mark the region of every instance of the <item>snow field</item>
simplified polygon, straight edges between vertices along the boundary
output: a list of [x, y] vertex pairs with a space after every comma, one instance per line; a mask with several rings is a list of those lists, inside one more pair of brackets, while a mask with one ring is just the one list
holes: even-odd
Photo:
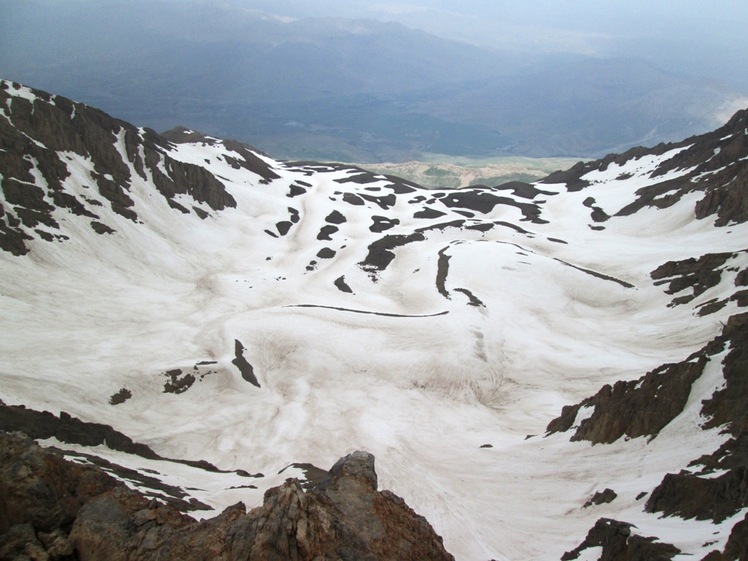
[[[542, 216], [549, 224], [527, 223], [515, 206], [498, 206], [482, 220], [509, 220], [530, 232], [526, 235], [498, 225], [488, 232], [449, 228], [427, 230], [425, 239], [394, 249], [395, 260], [374, 279], [359, 267], [370, 243], [387, 234], [405, 234], [417, 227], [466, 218], [434, 203], [448, 215], [431, 221], [412, 218], [421, 206], [407, 202], [419, 193], [399, 195], [393, 208], [347, 204], [336, 192], [366, 193], [365, 187], [388, 189], [385, 181], [364, 185], [336, 182], [351, 175], [338, 169], [309, 176], [266, 158], [281, 178], [265, 186], [254, 175], [226, 164], [226, 148], [221, 142], [177, 145], [169, 154], [176, 159], [205, 166], [224, 182], [238, 205], [203, 219], [173, 211], [165, 199], [131, 169], [130, 193], [141, 225], [108, 211], [108, 202], [97, 196], [87, 159], [65, 153], [70, 174], [64, 189], [102, 201], [102, 216], [117, 232], [102, 236], [92, 232], [88, 219], [59, 210], [54, 213], [69, 241], [34, 243], [29, 257], [0, 256], [0, 352], [3, 401], [111, 425], [166, 457], [207, 460], [225, 470], [242, 469], [267, 476], [249, 480], [233, 474], [210, 474], [182, 465], [136, 458], [101, 447], [86, 450], [128, 467], [157, 470], [168, 483], [191, 488], [190, 495], [220, 510], [239, 500], [258, 506], [265, 490], [299, 471], [278, 472], [294, 461], [328, 468], [343, 454], [362, 448], [376, 455], [381, 488], [390, 488], [430, 521], [458, 560], [553, 560], [577, 546], [598, 518], [605, 516], [635, 524], [642, 535], [655, 535], [696, 556], [724, 545], [732, 525], [662, 518], [642, 512], [646, 496], [666, 474], [717, 448], [725, 436], [700, 429], [700, 403], [722, 384], [718, 355], [695, 385], [685, 411], [653, 440], [641, 438], [601, 445], [569, 441], [570, 432], [543, 437], [546, 425], [566, 406], [594, 394], [603, 384], [635, 379], [663, 363], [682, 360], [716, 335], [735, 304], [711, 316], [696, 317], [693, 307], [734, 290], [734, 273], [687, 306], [667, 307], [672, 299], [648, 274], [665, 261], [745, 248], [746, 226], [716, 229], [711, 220], [693, 220], [694, 193], [667, 210], [644, 209], [630, 217], [613, 217], [596, 230], [583, 201], [591, 196], [610, 215], [632, 202], [658, 165], [676, 153], [647, 157], [586, 176], [594, 185], [577, 193], [543, 184]], [[183, 394], [164, 393], [165, 372], [177, 368], [199, 376]], [[241, 342], [262, 388], [246, 383], [233, 363], [236, 341]], [[347, 217], [329, 242], [316, 237], [334, 209]], [[610, 487], [619, 494], [613, 503], [582, 508], [594, 493]], [[373, 214], [402, 220], [383, 234], [370, 231]], [[286, 236], [271, 237], [278, 222], [288, 219], [291, 206], [300, 216]], [[442, 294], [437, 283], [440, 252], [449, 258]], [[298, 180], [312, 184], [302, 196], [288, 198], [289, 186]], [[107, 402], [123, 386], [133, 397], [116, 407]], [[333, 283], [343, 275], [354, 294], [342, 293]], [[333, 260], [315, 257], [324, 246], [337, 251]], [[745, 267], [744, 253], [725, 266]], [[581, 559], [595, 559], [596, 551], [586, 551]], [[249, 483], [259, 489], [231, 489]], [[178, 199], [188, 209], [195, 201]]]

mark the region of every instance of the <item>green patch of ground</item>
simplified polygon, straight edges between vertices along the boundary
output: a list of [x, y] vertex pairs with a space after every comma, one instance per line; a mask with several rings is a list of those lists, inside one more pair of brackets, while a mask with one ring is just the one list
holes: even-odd
[[362, 168], [375, 173], [393, 175], [415, 182], [425, 187], [436, 188], [444, 187], [449, 188], [466, 187], [472, 185], [482, 185], [495, 186], [512, 181], [535, 182], [555, 171], [568, 169], [579, 159], [565, 158], [494, 157], [486, 158], [453, 157], [437, 154], [424, 154], [424, 160], [395, 163], [355, 164]]

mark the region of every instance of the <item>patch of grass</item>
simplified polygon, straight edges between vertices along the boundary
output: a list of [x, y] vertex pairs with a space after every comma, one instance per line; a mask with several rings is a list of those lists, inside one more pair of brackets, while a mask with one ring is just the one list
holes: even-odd
[[422, 160], [398, 163], [355, 164], [374, 173], [394, 175], [414, 182], [429, 188], [456, 188], [477, 185], [495, 186], [512, 181], [535, 182], [555, 171], [567, 169], [577, 162], [577, 159], [563, 158], [498, 157], [482, 158], [452, 157], [440, 154], [424, 154]]
[[470, 183], [471, 186], [476, 185], [497, 186], [506, 183], [516, 181], [531, 183], [543, 178], [546, 175], [536, 175], [519, 173], [517, 174], [511, 174], [487, 177], [482, 177], [478, 179], [474, 179]]

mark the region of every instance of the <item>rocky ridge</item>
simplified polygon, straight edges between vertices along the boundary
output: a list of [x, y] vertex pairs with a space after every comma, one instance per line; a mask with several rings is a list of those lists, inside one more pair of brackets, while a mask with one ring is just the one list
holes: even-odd
[[[573, 431], [571, 441], [585, 440], [597, 444], [610, 444], [621, 438], [657, 438], [659, 431], [682, 413], [694, 382], [702, 375], [708, 362], [721, 354], [726, 383], [711, 399], [702, 401], [703, 428], [721, 427], [721, 432], [731, 437], [711, 455], [696, 458], [680, 473], [668, 473], [652, 491], [645, 505], [645, 511], [688, 519], [711, 520], [718, 524], [748, 508], [748, 410], [745, 406], [748, 401], [748, 354], [748, 314], [742, 313], [731, 317], [720, 336], [682, 362], [666, 365], [636, 380], [603, 387], [597, 394], [576, 405], [564, 407], [563, 414], [547, 426], [548, 435], [560, 431]], [[629, 559], [669, 559], [681, 551], [676, 547], [631, 533], [632, 524], [614, 520], [600, 519], [581, 545], [563, 557], [564, 561], [576, 559], [585, 548], [603, 546], [602, 560]], [[746, 518], [735, 523], [725, 551], [711, 551], [704, 560], [744, 560], [748, 554], [748, 513]], [[592, 409], [592, 413], [577, 424], [576, 418], [584, 407]]]
[[66, 461], [54, 450], [42, 448], [20, 433], [0, 433], [0, 560], [45, 559], [61, 561], [108, 559], [115, 561], [138, 560], [258, 560], [262, 561], [361, 560], [453, 560], [443, 547], [442, 541], [423, 517], [417, 515], [397, 496], [387, 491], [378, 491], [373, 455], [363, 452], [355, 452], [339, 460], [324, 479], [305, 490], [296, 478], [266, 492], [263, 505], [247, 512], [243, 503], [233, 505], [214, 518], [198, 521], [163, 502], [148, 498], [130, 489], [95, 466]]

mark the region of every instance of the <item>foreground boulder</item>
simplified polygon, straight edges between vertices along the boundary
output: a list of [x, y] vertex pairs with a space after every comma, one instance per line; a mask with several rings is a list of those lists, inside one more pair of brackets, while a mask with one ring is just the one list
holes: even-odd
[[402, 499], [387, 491], [378, 491], [373, 455], [363, 452], [355, 452], [339, 460], [324, 479], [305, 490], [299, 481], [291, 479], [281, 486], [268, 490], [262, 506], [246, 512], [243, 504], [234, 505], [213, 519], [198, 522], [174, 508], [131, 490], [94, 466], [84, 466], [70, 462], [17, 433], [0, 433], [0, 559], [99, 560], [117, 561], [134, 560], [299, 560], [453, 560], [428, 522], [409, 508]]

